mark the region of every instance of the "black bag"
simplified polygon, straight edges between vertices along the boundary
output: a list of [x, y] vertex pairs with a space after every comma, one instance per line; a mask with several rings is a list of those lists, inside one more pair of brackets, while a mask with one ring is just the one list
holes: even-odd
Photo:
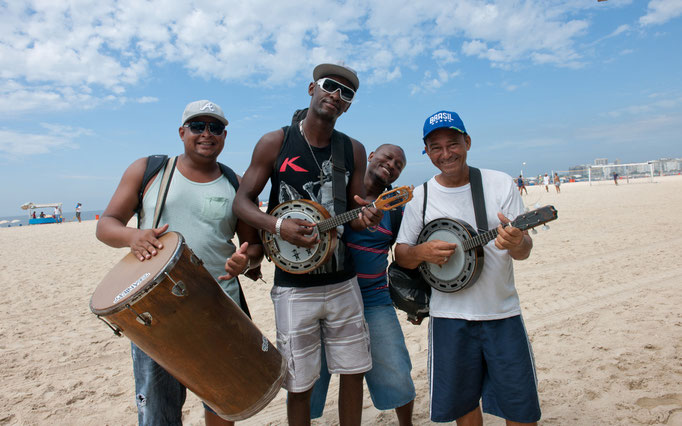
[[[388, 266], [388, 273], [389, 293], [395, 307], [407, 313], [409, 319], [416, 321], [429, 316], [429, 305], [431, 292], [431, 288], [423, 278], [417, 268], [413, 269], [403, 268], [394, 261]], [[427, 182], [424, 183], [424, 197], [422, 218], [424, 222], [427, 199]]]
[[407, 269], [399, 266], [396, 262], [392, 262], [388, 268], [389, 293], [395, 307], [407, 313], [409, 319], [417, 321], [425, 317], [429, 316], [429, 305], [431, 292], [431, 288], [423, 279], [417, 269]]

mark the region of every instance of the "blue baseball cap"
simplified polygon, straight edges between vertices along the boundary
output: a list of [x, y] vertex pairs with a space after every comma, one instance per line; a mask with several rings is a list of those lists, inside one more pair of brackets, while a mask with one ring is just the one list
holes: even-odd
[[449, 128], [458, 131], [463, 134], [467, 134], [465, 127], [463, 122], [457, 113], [448, 111], [439, 111], [427, 118], [424, 124], [423, 131], [423, 139], [425, 140], [430, 133], [439, 128]]

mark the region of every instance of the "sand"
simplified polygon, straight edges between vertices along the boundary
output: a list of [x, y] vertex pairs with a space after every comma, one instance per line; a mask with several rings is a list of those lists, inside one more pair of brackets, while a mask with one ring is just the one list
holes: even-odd
[[[633, 183], [614, 186], [612, 182], [591, 186], [584, 183], [563, 184], [561, 195], [533, 186], [523, 198], [528, 207], [552, 204], [559, 210], [559, 219], [550, 224], [551, 229], [534, 235], [534, 249], [529, 260], [515, 263], [516, 279], [527, 327], [534, 347], [543, 417], [541, 425], [631, 425], [670, 424], [682, 425], [682, 227], [682, 176], [656, 178], [656, 183]], [[95, 240], [95, 220], [86, 222], [0, 229], [0, 281], [3, 293], [0, 302], [0, 382], [0, 424], [131, 425], [137, 422], [128, 338], [118, 338], [89, 311], [90, 296], [105, 274], [127, 253], [127, 249], [112, 249]], [[427, 325], [413, 326], [400, 314], [414, 368], [412, 373], [417, 389], [414, 424], [428, 424]], [[272, 305], [269, 294], [274, 269], [271, 263], [264, 266], [265, 283], [246, 282], [245, 291], [257, 326], [274, 342], [275, 331]], [[240, 425], [286, 424], [285, 395], [282, 390], [267, 408]], [[365, 390], [363, 424], [396, 424], [394, 413], [375, 411]], [[190, 392], [184, 411], [185, 425], [203, 425], [203, 411], [199, 399]], [[337, 424], [336, 395], [338, 381], [334, 379], [324, 418], [314, 424]], [[485, 424], [500, 425], [504, 421], [485, 415]]]

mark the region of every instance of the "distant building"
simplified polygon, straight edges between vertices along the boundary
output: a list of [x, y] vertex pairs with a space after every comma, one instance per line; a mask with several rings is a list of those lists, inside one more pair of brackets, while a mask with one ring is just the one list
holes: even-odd
[[588, 170], [590, 166], [588, 165], [575, 165], [577, 166], [573, 166], [569, 167], [569, 171], [568, 174], [573, 178], [587, 178], [589, 173]]
[[594, 165], [607, 165], [608, 163], [608, 159], [606, 158], [596, 158], [594, 161]]

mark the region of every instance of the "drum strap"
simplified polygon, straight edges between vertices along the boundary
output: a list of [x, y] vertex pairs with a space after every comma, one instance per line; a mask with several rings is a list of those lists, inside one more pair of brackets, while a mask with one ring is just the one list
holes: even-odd
[[160, 183], [160, 187], [155, 208], [154, 218], [153, 223], [153, 228], [157, 228], [161, 217], [167, 196], [171, 180], [176, 166], [178, 156], [175, 156], [170, 159], [165, 169]]
[[488, 229], [487, 215], [486, 210], [480, 169], [469, 166], [469, 177], [472, 196], [475, 215], [477, 228], [479, 233], [486, 232]]

